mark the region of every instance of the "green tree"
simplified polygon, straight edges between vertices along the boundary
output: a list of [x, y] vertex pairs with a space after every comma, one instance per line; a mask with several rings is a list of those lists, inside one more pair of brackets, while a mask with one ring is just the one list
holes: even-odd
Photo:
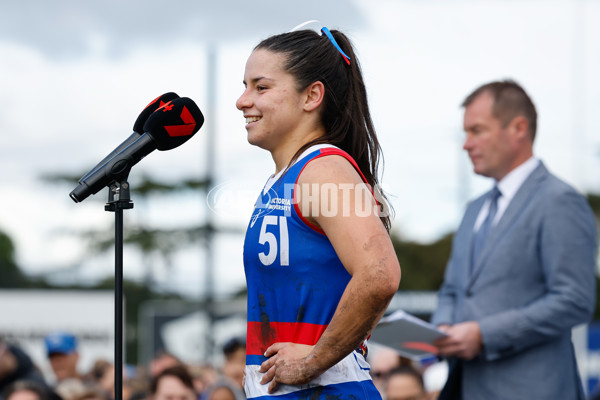
[[446, 264], [449, 258], [453, 234], [451, 233], [445, 235], [441, 238], [431, 243], [421, 243], [403, 240], [397, 236], [392, 234], [391, 238], [396, 253], [401, 266], [402, 272], [401, 282], [399, 288], [401, 290], [432, 290], [437, 291], [442, 284]]
[[15, 254], [15, 250], [13, 242], [9, 236], [0, 230], [0, 288], [10, 288], [19, 287], [23, 285], [27, 282], [27, 278], [23, 275], [15, 262], [14, 256]]
[[[595, 216], [596, 220], [596, 226], [600, 229], [600, 195], [596, 194], [588, 194], [587, 197], [589, 203]], [[600, 319], [600, 277], [598, 273], [599, 269], [597, 267], [596, 280], [596, 286], [597, 290], [596, 301], [596, 307], [594, 317], [594, 319]]]

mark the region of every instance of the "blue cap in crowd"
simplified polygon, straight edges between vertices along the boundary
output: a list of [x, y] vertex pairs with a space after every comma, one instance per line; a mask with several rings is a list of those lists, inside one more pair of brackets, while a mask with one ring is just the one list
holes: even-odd
[[75, 336], [69, 333], [63, 332], [56, 332], [48, 334], [44, 339], [47, 351], [47, 355], [49, 356], [56, 353], [65, 354], [69, 354], [75, 352], [77, 348], [77, 342]]

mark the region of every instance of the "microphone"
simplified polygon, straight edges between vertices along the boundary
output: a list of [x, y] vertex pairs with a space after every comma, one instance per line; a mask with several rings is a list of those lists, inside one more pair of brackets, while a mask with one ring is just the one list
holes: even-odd
[[97, 171], [95, 170], [102, 166], [125, 148], [131, 144], [143, 134], [144, 132], [143, 128], [145, 123], [149, 117], [156, 109], [170, 101], [179, 97], [175, 92], [168, 92], [158, 97], [149, 103], [139, 115], [134, 124], [133, 129], [133, 133], [116, 148], [103, 159], [78, 181], [80, 183]]
[[[132, 167], [148, 154], [157, 149], [161, 151], [170, 150], [181, 145], [191, 138], [200, 128], [204, 122], [204, 116], [193, 100], [185, 97], [171, 100], [156, 109], [147, 119], [143, 126], [144, 133], [120, 150], [111, 158], [79, 180], [79, 184], [69, 195], [76, 202], [80, 202], [113, 182], [126, 179]], [[114, 151], [120, 149], [121, 145]]]

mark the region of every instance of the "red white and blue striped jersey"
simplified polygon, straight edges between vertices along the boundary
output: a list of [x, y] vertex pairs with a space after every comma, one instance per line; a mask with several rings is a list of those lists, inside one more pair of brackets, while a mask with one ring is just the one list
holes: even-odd
[[310, 383], [298, 386], [281, 385], [273, 395], [268, 395], [268, 385], [259, 384], [263, 374], [259, 372], [260, 364], [266, 360], [265, 351], [272, 344], [278, 342], [291, 342], [310, 345], [316, 344], [331, 320], [343, 293], [351, 277], [341, 262], [326, 235], [303, 218], [295, 201], [295, 185], [304, 167], [313, 160], [328, 155], [340, 155], [349, 160], [360, 173], [357, 165], [349, 155], [338, 148], [330, 145], [316, 145], [305, 151], [283, 175], [270, 178], [257, 200], [246, 234], [244, 245], [244, 262], [248, 292], [247, 349], [245, 387], [246, 395], [250, 399], [275, 396], [281, 399], [304, 398], [318, 399], [333, 396], [337, 399], [382, 399], [370, 378], [368, 363], [362, 354], [356, 350]]

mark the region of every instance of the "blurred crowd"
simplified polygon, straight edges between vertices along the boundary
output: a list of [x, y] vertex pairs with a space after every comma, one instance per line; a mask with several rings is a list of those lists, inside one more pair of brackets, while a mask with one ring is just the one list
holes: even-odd
[[[89, 371], [81, 372], [79, 366], [79, 352], [77, 338], [68, 332], [54, 332], [44, 338], [47, 361], [53, 372], [53, 379], [47, 379], [21, 347], [0, 340], [0, 400], [115, 400], [114, 364], [106, 360], [97, 360]], [[223, 360], [219, 365], [208, 362], [202, 365], [193, 365], [183, 362], [175, 356], [165, 351], [158, 352], [148, 365], [125, 368], [122, 384], [122, 400], [245, 400], [243, 385], [246, 349], [245, 339], [233, 337], [222, 346]], [[416, 363], [387, 348], [377, 348], [368, 355], [373, 379], [384, 400], [435, 400], [445, 381], [448, 366], [435, 360]]]
[[[81, 372], [79, 366], [79, 351], [76, 337], [67, 332], [56, 332], [49, 335], [44, 339], [48, 362], [54, 374], [53, 379], [45, 378], [39, 367], [33, 363], [29, 355], [16, 345], [7, 343], [0, 338], [0, 400], [115, 400], [115, 366], [107, 360], [96, 360], [89, 371]], [[208, 363], [201, 365], [191, 365], [183, 362], [173, 355], [165, 351], [158, 352], [148, 365], [125, 369], [122, 382], [122, 400], [245, 400], [243, 389], [243, 376], [246, 349], [244, 339], [232, 338], [223, 347], [223, 362], [218, 366]]]
[[[54, 374], [53, 379], [47, 379], [20, 346], [4, 342], [0, 336], [0, 400], [115, 400], [114, 364], [106, 360], [97, 360], [89, 371], [81, 372], [79, 366], [79, 352], [77, 338], [68, 332], [53, 332], [44, 339], [48, 363]], [[246, 349], [245, 339], [233, 337], [222, 346], [223, 361], [216, 365], [210, 362], [200, 365], [185, 363], [172, 354], [165, 351], [158, 352], [148, 365], [125, 369], [122, 384], [122, 400], [245, 400], [243, 385]], [[416, 363], [387, 348], [377, 348], [368, 355], [373, 379], [384, 400], [435, 400], [445, 381], [448, 366], [435, 360]]]
[[382, 396], [383, 400], [436, 400], [445, 384], [448, 374], [448, 365], [446, 361], [440, 361], [437, 357], [421, 359], [417, 361], [401, 356], [394, 350], [383, 347], [378, 347], [370, 351], [368, 360], [371, 367], [370, 372], [374, 383]]

